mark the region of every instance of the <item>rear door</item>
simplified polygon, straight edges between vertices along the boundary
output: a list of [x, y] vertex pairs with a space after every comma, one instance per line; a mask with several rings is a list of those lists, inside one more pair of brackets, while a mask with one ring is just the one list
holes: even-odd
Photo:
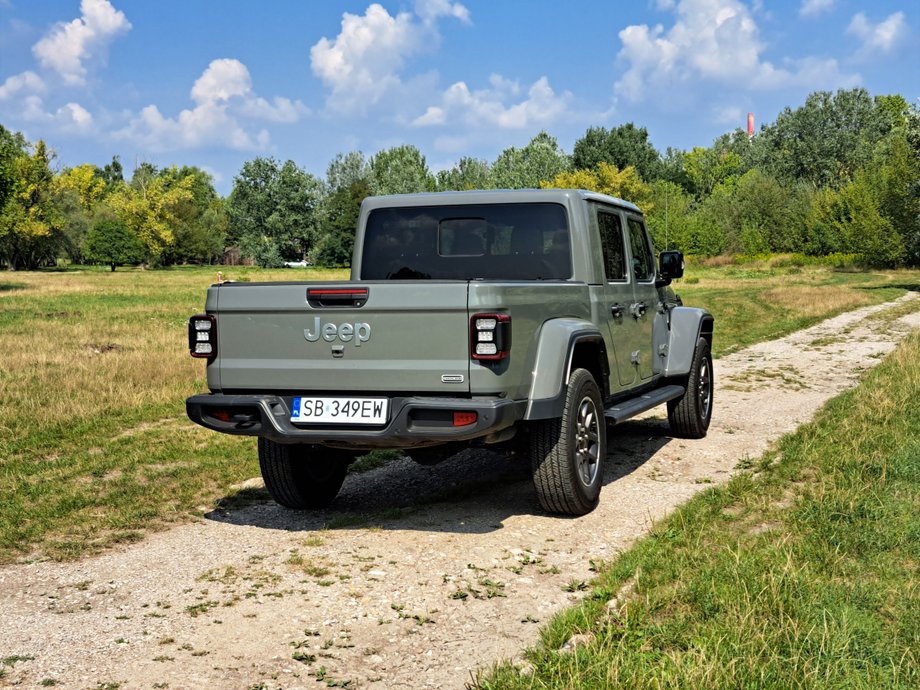
[[621, 387], [629, 387], [637, 381], [638, 372], [632, 356], [638, 346], [638, 331], [636, 323], [630, 312], [634, 299], [634, 292], [628, 269], [628, 257], [622, 215], [616, 208], [598, 205], [594, 206], [602, 248], [606, 281], [604, 286], [605, 302], [604, 314], [607, 321], [607, 348], [615, 360], [616, 374], [611, 377], [611, 388], [618, 382]]
[[635, 358], [640, 380], [645, 381], [653, 376], [653, 323], [659, 300], [657, 288], [655, 286], [656, 264], [649, 240], [642, 219], [636, 216], [627, 216], [627, 225], [631, 259], [630, 270], [632, 278], [633, 298], [630, 311], [636, 329]]
[[469, 392], [469, 325], [467, 313], [468, 286], [466, 282], [390, 281], [306, 284], [231, 284], [218, 288], [218, 343], [221, 387], [225, 391], [356, 392], [452, 394]]

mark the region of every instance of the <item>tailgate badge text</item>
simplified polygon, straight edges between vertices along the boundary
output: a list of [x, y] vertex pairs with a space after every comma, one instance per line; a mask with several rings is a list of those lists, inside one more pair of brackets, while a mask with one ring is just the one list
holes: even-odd
[[332, 342], [337, 339], [346, 342], [354, 342], [356, 347], [369, 340], [371, 335], [371, 325], [365, 322], [347, 323], [337, 324], [329, 322], [321, 324], [320, 317], [316, 316], [312, 330], [304, 328], [304, 338], [310, 342], [317, 342], [321, 337], [328, 342]]

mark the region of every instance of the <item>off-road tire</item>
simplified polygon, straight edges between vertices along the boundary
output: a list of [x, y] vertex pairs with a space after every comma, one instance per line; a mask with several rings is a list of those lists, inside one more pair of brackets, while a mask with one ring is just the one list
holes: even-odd
[[334, 499], [342, 486], [349, 464], [353, 457], [342, 451], [323, 447], [298, 444], [281, 444], [259, 437], [258, 450], [261, 473], [268, 492], [277, 503], [290, 509], [317, 509], [327, 507]]
[[686, 381], [686, 391], [683, 396], [668, 403], [668, 418], [673, 435], [681, 438], [698, 439], [706, 436], [712, 416], [714, 383], [712, 360], [709, 343], [701, 337], [697, 343], [690, 372]]
[[594, 509], [598, 503], [603, 479], [603, 467], [606, 454], [606, 425], [600, 391], [591, 373], [584, 369], [577, 369], [571, 375], [566, 392], [565, 404], [561, 418], [537, 421], [532, 427], [530, 437], [531, 446], [530, 451], [533, 481], [540, 504], [548, 512], [573, 515], [583, 515]]

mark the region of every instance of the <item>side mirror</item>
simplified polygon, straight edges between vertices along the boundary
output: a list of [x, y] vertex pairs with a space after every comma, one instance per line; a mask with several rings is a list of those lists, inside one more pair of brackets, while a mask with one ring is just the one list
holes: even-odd
[[678, 251], [664, 251], [659, 254], [659, 276], [656, 282], [656, 287], [663, 287], [669, 285], [671, 280], [682, 277], [684, 273], [684, 258], [682, 252]]

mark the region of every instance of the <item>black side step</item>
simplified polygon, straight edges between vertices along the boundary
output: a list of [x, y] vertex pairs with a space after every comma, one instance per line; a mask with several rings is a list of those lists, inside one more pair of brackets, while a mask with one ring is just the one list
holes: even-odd
[[614, 424], [618, 424], [661, 404], [682, 396], [686, 390], [684, 386], [676, 385], [667, 385], [636, 397], [619, 402], [605, 410], [605, 417]]

